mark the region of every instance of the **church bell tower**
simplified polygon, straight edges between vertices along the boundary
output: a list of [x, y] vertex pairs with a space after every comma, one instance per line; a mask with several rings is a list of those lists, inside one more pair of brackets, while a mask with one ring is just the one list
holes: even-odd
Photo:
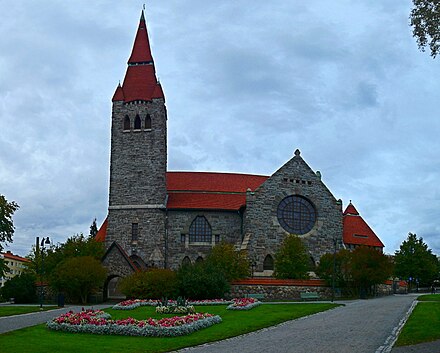
[[118, 85], [112, 100], [111, 146], [110, 169], [110, 180], [108, 222], [106, 241], [107, 248], [116, 243], [137, 268], [165, 267], [165, 228], [167, 145], [167, 116], [164, 94], [156, 76], [154, 63], [151, 52], [143, 10], [123, 83]]

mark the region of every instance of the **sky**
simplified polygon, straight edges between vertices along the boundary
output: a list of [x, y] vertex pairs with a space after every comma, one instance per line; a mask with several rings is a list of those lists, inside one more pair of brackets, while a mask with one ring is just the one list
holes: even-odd
[[[323, 181], [337, 199], [342, 199], [344, 209], [351, 200], [361, 215], [385, 244], [385, 252], [392, 254], [411, 232], [421, 236], [435, 254], [440, 255], [440, 123], [438, 106], [440, 89], [440, 60], [418, 50], [409, 25], [410, 0], [309, 0], [235, 1], [220, 2], [168, 0], [147, 2], [145, 13], [157, 75], [165, 92], [168, 115], [168, 170], [233, 172], [270, 175], [291, 158], [296, 148], [314, 171], [320, 170]], [[73, 234], [86, 233], [95, 217], [99, 227], [106, 217], [108, 202], [111, 102], [116, 86], [123, 79], [144, 2], [130, 1], [35, 1], [0, 0], [0, 191], [7, 199], [21, 205], [13, 217], [15, 227], [14, 242], [4, 248], [22, 256], [29, 254], [36, 237], [49, 236], [54, 243], [63, 242]]]

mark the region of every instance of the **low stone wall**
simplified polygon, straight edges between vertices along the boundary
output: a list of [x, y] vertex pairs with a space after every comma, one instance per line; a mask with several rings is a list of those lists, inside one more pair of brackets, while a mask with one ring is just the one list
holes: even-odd
[[325, 299], [327, 298], [331, 298], [332, 293], [332, 289], [326, 286], [324, 281], [318, 280], [280, 280], [268, 278], [266, 279], [250, 279], [233, 282], [231, 288], [231, 297], [244, 297], [250, 294], [263, 294], [268, 299], [280, 299], [301, 300], [301, 292], [317, 292], [321, 298]]

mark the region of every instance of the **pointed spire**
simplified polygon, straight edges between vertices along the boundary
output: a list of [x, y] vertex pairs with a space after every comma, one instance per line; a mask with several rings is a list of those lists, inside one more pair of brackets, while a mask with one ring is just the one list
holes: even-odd
[[164, 95], [161, 87], [156, 77], [154, 63], [151, 52], [146, 23], [143, 10], [142, 10], [138, 28], [130, 57], [128, 61], [128, 66], [122, 86], [117, 88], [112, 101], [121, 101], [128, 102], [137, 100], [150, 101], [154, 98], [160, 98], [164, 99]]
[[137, 33], [135, 39], [131, 55], [128, 61], [128, 65], [145, 64], [153, 64], [153, 60], [150, 47], [146, 23], [143, 9], [141, 12], [141, 16]]
[[359, 213], [352, 203], [350, 199], [350, 202], [343, 214], [344, 215], [348, 215], [346, 214], [353, 215], [357, 215], [358, 217]]

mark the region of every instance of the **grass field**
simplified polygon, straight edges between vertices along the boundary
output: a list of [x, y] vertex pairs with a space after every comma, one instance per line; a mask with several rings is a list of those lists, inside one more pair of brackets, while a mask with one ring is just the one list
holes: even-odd
[[[15, 353], [29, 352], [38, 353], [42, 352], [89, 353], [104, 352], [108, 353], [121, 352], [127, 353], [148, 352], [165, 352], [227, 338], [250, 332], [286, 321], [309, 315], [336, 307], [338, 305], [318, 303], [314, 304], [264, 304], [249, 311], [232, 311], [226, 310], [226, 305], [216, 306], [196, 306], [197, 311], [220, 315], [224, 322], [186, 336], [171, 338], [129, 337], [123, 336], [104, 336], [88, 334], [76, 334], [53, 331], [49, 331], [44, 324], [0, 335], [0, 347], [8, 347], [8, 353]], [[155, 314], [155, 307], [141, 307], [134, 310], [128, 311], [115, 310], [111, 309], [106, 310], [115, 319], [130, 317], [141, 319], [152, 317], [158, 318], [164, 316]]]
[[440, 339], [440, 295], [435, 294], [433, 295], [423, 295], [418, 298], [419, 302], [406, 323], [401, 332], [396, 343], [396, 346], [414, 345], [419, 343], [428, 342]]
[[[38, 305], [34, 305], [36, 306], [0, 306], [0, 317], [16, 315], [28, 313], [36, 312], [40, 311], [40, 306]], [[44, 306], [43, 309], [44, 311], [54, 309], [58, 307], [54, 306]]]

